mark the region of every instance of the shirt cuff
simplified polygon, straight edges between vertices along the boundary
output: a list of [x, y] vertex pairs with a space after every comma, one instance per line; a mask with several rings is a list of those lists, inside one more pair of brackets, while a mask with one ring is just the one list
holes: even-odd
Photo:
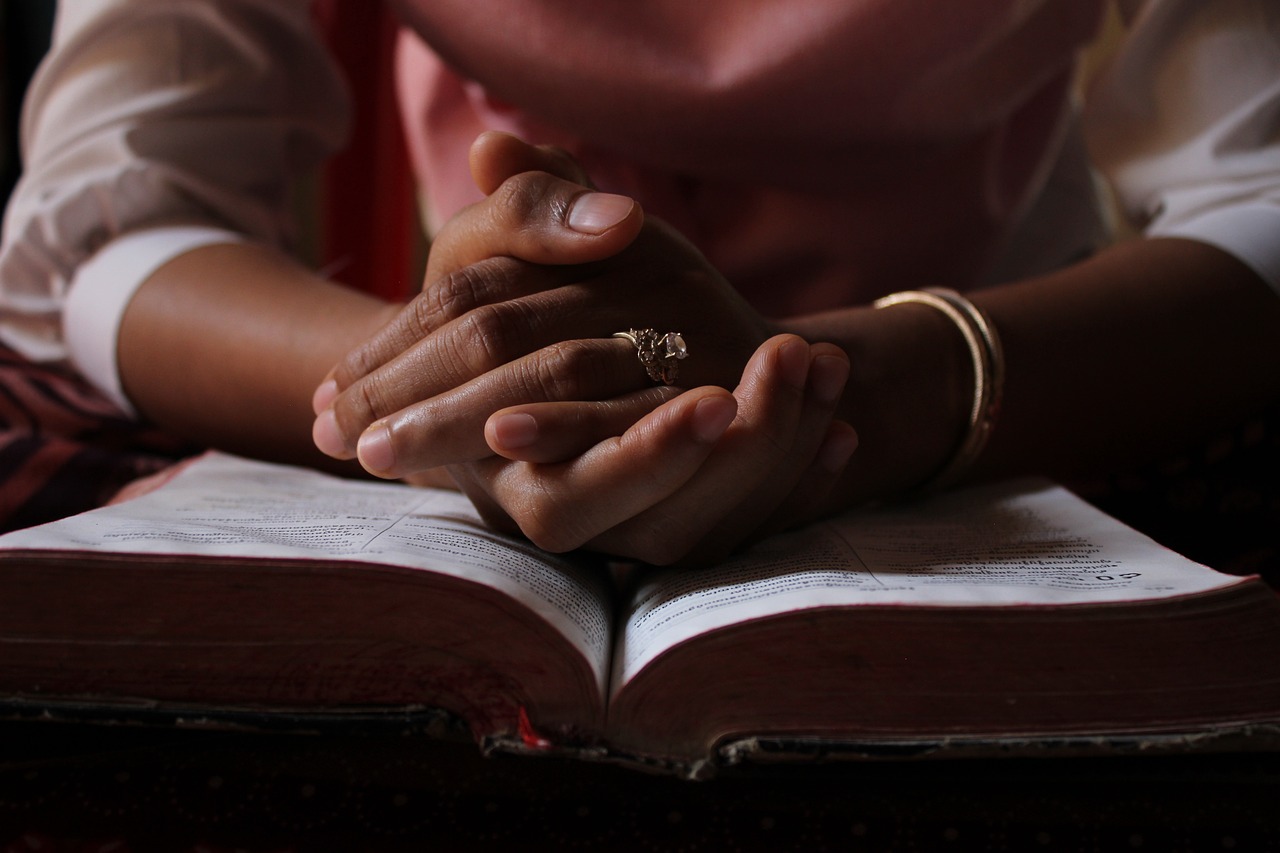
[[183, 253], [208, 245], [246, 242], [244, 235], [224, 229], [206, 226], [169, 226], [129, 233], [114, 239], [81, 265], [72, 279], [63, 312], [63, 336], [72, 362], [85, 378], [133, 418], [136, 411], [124, 392], [118, 370], [117, 352], [119, 328], [126, 308], [140, 285], [162, 266]]
[[1252, 268], [1280, 295], [1280, 206], [1261, 202], [1223, 206], [1167, 226], [1156, 225], [1147, 232], [1148, 236], [1188, 238], [1211, 244], [1233, 255]]

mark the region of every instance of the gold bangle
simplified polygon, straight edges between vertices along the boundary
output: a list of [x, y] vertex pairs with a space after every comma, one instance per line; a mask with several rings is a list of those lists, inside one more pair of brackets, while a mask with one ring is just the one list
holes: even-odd
[[875, 301], [873, 305], [876, 309], [911, 303], [926, 305], [944, 314], [962, 334], [971, 359], [974, 378], [973, 396], [965, 436], [951, 456], [939, 471], [926, 480], [920, 490], [927, 492], [940, 490], [955, 483], [965, 475], [983, 451], [995, 426], [1002, 400], [1005, 366], [1004, 354], [996, 329], [987, 316], [969, 300], [954, 290], [942, 288], [929, 288], [924, 290], [906, 291], [891, 294]]

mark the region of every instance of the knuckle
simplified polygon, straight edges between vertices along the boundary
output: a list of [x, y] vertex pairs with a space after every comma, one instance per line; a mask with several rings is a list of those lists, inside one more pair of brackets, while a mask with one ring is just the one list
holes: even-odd
[[367, 377], [351, 389], [354, 393], [346, 395], [343, 401], [346, 407], [345, 415], [351, 422], [359, 424], [361, 431], [374, 421], [395, 411], [399, 407], [393, 407], [390, 402], [390, 391], [385, 382], [375, 373]]
[[537, 389], [543, 399], [551, 401], [563, 401], [576, 400], [591, 395], [590, 390], [602, 387], [603, 364], [598, 352], [589, 342], [571, 340], [553, 343], [539, 351], [538, 356], [528, 364], [528, 373], [523, 378], [527, 385]]
[[455, 281], [469, 268], [455, 272], [433, 283], [415, 298], [410, 306], [412, 313], [412, 324], [420, 332], [425, 334], [438, 328], [461, 314], [458, 307], [462, 300]]
[[511, 301], [480, 306], [468, 312], [458, 320], [454, 344], [458, 349], [457, 354], [463, 362], [477, 372], [488, 370], [511, 361], [525, 352], [524, 338], [529, 325], [526, 311], [519, 302]]
[[495, 201], [501, 217], [507, 226], [523, 231], [535, 230], [543, 224], [561, 222], [566, 218], [571, 198], [558, 189], [562, 186], [554, 176], [545, 172], [527, 172], [512, 177], [503, 183], [496, 194]]
[[584, 360], [581, 356], [581, 348], [566, 342], [561, 342], [552, 345], [541, 351], [538, 358], [531, 362], [525, 378], [529, 385], [536, 387], [542, 399], [550, 401], [572, 400], [578, 396], [578, 380]]
[[334, 370], [334, 378], [340, 388], [347, 388], [373, 372], [381, 365], [379, 349], [371, 342], [366, 342], [346, 354]]
[[414, 301], [415, 325], [422, 334], [433, 332], [449, 322], [464, 316], [478, 307], [502, 299], [514, 286], [513, 262], [507, 258], [492, 258], [455, 270], [435, 281]]
[[523, 534], [536, 546], [551, 553], [565, 553], [581, 547], [591, 538], [583, 523], [584, 514], [557, 495], [532, 483], [522, 496], [519, 508], [513, 508], [512, 515], [517, 521]]
[[538, 186], [540, 173], [525, 172], [508, 178], [491, 197], [498, 215], [503, 219], [516, 220], [527, 218], [536, 208], [538, 199], [542, 197], [543, 192]]

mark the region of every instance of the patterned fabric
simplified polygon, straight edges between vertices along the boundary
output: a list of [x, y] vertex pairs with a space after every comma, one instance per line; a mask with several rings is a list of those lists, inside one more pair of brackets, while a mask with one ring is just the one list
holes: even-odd
[[124, 483], [161, 469], [196, 450], [152, 428], [131, 421], [78, 375], [55, 366], [34, 364], [0, 345], [0, 532], [50, 521], [104, 504]]

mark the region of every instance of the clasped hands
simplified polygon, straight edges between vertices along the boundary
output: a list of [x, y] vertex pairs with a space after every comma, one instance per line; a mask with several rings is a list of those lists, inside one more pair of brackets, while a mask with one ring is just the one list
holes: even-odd
[[[442, 467], [488, 522], [555, 552], [584, 548], [656, 564], [699, 563], [720, 558], [748, 539], [811, 517], [836, 482], [857, 445], [853, 428], [833, 416], [850, 371], [842, 349], [780, 333], [750, 307], [691, 245], [626, 197], [595, 192], [575, 161], [557, 150], [533, 147], [503, 133], [481, 135], [470, 152], [473, 178], [487, 197], [451, 219], [432, 244], [423, 290], [372, 338], [342, 359], [316, 391], [314, 441], [330, 457], [355, 458], [375, 476], [421, 479]], [[656, 385], [647, 376], [631, 343], [611, 333], [645, 327], [683, 333], [690, 348], [676, 387]]]

